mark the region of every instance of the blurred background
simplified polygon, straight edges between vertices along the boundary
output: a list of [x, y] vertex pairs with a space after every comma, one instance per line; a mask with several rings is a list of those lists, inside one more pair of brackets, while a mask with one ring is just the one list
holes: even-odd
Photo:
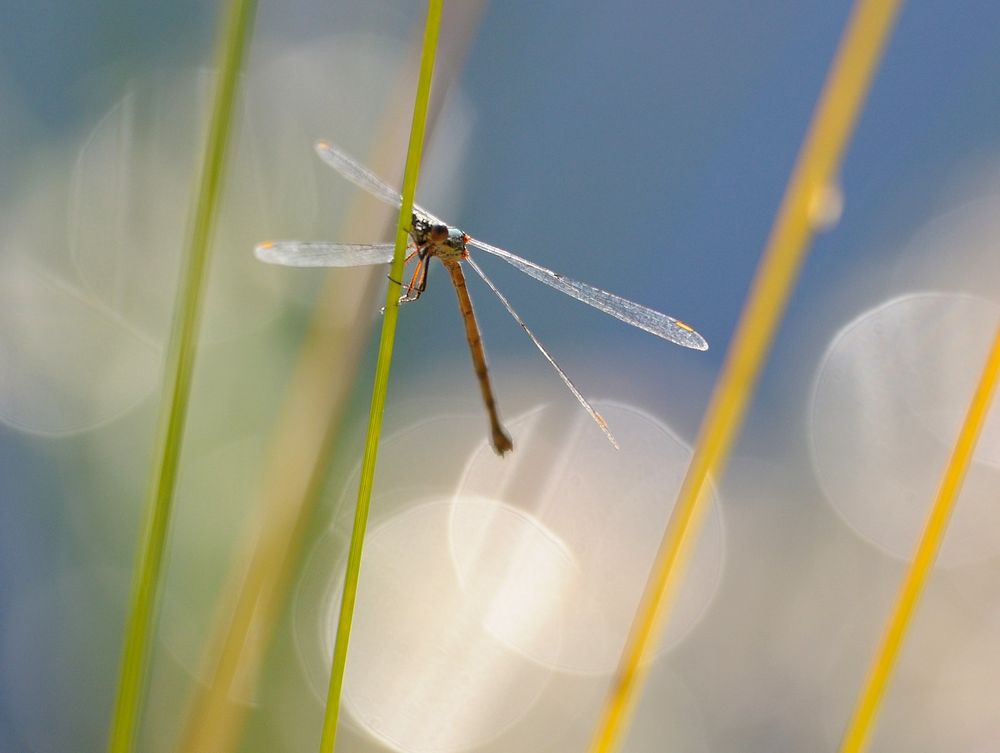
[[[402, 310], [337, 750], [414, 753], [584, 750], [740, 310], [848, 12], [849, 2], [498, 3], [447, 3], [418, 201], [477, 237], [690, 322], [711, 342], [707, 353], [684, 350], [632, 330], [486, 258], [481, 263], [617, 434], [616, 453], [487, 289], [470, 280], [500, 405], [517, 447], [504, 461], [492, 455], [451, 285], [435, 270], [427, 296]], [[843, 217], [815, 242], [699, 543], [624, 750], [630, 751], [834, 751], [924, 520], [1000, 315], [1000, 113], [997, 2], [931, 0], [905, 6], [842, 166]], [[323, 271], [270, 268], [252, 258], [253, 244], [269, 237], [371, 242], [391, 238], [394, 216], [315, 159], [312, 142], [329, 138], [395, 183], [402, 171], [425, 8], [418, 0], [260, 2], [213, 254], [140, 751], [311, 751], [318, 742], [385, 284], [385, 269]], [[0, 752], [103, 751], [110, 719], [130, 578], [145, 497], [175, 283], [207, 117], [219, 4], [207, 2], [0, 3], [0, 590]], [[1000, 421], [994, 408], [872, 740], [879, 751], [988, 751], [1000, 740]]]

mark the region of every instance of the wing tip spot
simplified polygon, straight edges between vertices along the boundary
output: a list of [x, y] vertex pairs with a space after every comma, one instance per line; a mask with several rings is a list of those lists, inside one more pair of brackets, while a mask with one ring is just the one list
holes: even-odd
[[598, 425], [602, 430], [612, 445], [616, 450], [620, 450], [620, 446], [610, 430], [608, 423], [601, 414], [596, 411], [593, 411], [593, 416]]
[[270, 263], [274, 263], [272, 253], [276, 247], [274, 241], [265, 241], [257, 244], [254, 248], [254, 255], [258, 260]]
[[707, 351], [709, 347], [708, 343], [703, 336], [692, 327], [685, 322], [675, 319], [674, 322], [677, 326], [689, 333], [694, 341], [694, 343], [688, 346], [701, 351]]

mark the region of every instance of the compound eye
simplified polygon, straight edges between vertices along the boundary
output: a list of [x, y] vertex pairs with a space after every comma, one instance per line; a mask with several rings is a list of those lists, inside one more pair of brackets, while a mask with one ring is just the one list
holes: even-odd
[[436, 224], [432, 226], [432, 230], [435, 234], [442, 235], [448, 235], [448, 227], [443, 224]]

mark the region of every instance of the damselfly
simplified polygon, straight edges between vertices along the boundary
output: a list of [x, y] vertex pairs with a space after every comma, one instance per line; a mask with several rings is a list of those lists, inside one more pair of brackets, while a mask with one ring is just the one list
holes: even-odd
[[[494, 450], [501, 455], [513, 448], [512, 440], [501, 424], [488, 374], [486, 357], [461, 264], [466, 263], [484, 281], [558, 374], [569, 389], [614, 445], [618, 446], [605, 421], [581, 393], [469, 253], [469, 246], [500, 258], [535, 279], [631, 325], [679, 345], [705, 351], [709, 346], [704, 338], [684, 322], [608, 292], [563, 276], [500, 248], [475, 239], [414, 203], [409, 232], [411, 239], [407, 261], [416, 260], [415, 268], [399, 304], [417, 300], [427, 287], [430, 258], [437, 257], [449, 273], [456, 291], [475, 370], [491, 426], [491, 440]], [[343, 267], [390, 263], [395, 247], [390, 243], [364, 244], [288, 241], [270, 241], [259, 244], [255, 250], [256, 256], [264, 262], [299, 267]], [[344, 177], [386, 203], [397, 208], [403, 203], [400, 194], [340, 149], [322, 140], [314, 146], [320, 157]]]

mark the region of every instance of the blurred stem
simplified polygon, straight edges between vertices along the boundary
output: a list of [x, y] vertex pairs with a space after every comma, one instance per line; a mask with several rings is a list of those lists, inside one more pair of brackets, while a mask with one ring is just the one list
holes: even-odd
[[354, 520], [348, 556], [320, 746], [321, 753], [333, 753], [335, 747], [342, 687], [357, 590], [366, 525], [368, 517], [398, 314], [398, 299], [400, 294], [405, 252], [422, 149], [443, 0], [429, 0], [420, 67], [402, 190], [402, 204], [397, 225], [394, 258], [390, 274], [372, 397], [367, 435]]
[[616, 749], [632, 713], [660, 633], [703, 514], [708, 496], [705, 492], [709, 478], [720, 476], [742, 421], [814, 232], [822, 219], [816, 211], [818, 197], [826, 195], [837, 180], [840, 163], [901, 4], [901, 0], [856, 0], [777, 214], [767, 245], [701, 426], [692, 457], [661, 542], [610, 691], [590, 745], [590, 753], [607, 753]]
[[208, 259], [208, 251], [220, 196], [240, 68], [251, 33], [256, 0], [231, 0], [223, 15], [222, 35], [218, 47], [218, 77], [193, 218], [183, 260], [169, 343], [153, 467], [147, 501], [146, 515], [134, 573], [118, 688], [108, 747], [109, 753], [126, 753], [134, 748], [137, 726], [147, 682], [150, 639], [152, 635], [165, 546], [190, 393], [203, 288]]

